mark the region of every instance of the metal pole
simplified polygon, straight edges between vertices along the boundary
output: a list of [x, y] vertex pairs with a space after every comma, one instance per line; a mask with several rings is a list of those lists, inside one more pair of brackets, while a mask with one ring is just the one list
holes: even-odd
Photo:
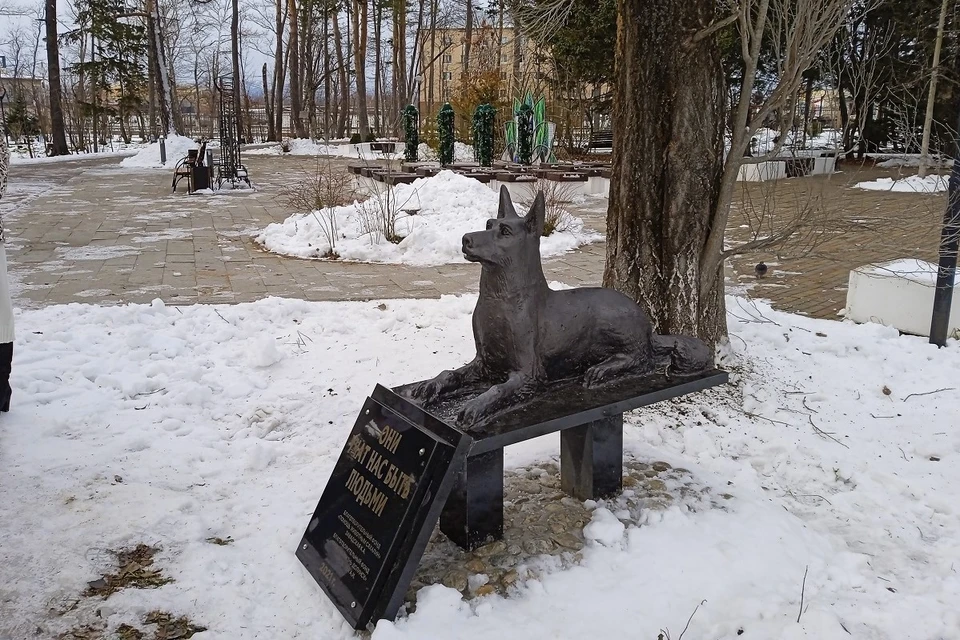
[[[930, 343], [943, 347], [946, 343], [948, 335], [952, 302], [957, 269], [958, 253], [958, 244], [960, 240], [960, 128], [958, 128], [955, 139], [952, 170], [949, 180], [948, 199], [940, 245], [940, 254], [930, 333]], [[958, 115], [958, 127], [960, 127], [960, 115]]]

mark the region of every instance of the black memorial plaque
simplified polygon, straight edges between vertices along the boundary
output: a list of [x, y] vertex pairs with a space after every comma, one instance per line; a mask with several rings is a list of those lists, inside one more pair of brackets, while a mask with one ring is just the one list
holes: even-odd
[[419, 407], [378, 385], [372, 397], [367, 399], [335, 467], [296, 553], [312, 576], [355, 629], [371, 628], [378, 619], [395, 617], [453, 483], [454, 471], [462, 465], [472, 438], [423, 412]]

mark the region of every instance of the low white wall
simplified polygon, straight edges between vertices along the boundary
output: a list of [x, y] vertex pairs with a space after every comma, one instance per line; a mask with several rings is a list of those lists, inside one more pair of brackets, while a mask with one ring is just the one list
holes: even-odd
[[762, 181], [786, 179], [786, 163], [783, 161], [769, 161], [765, 162], [744, 164], [739, 169], [738, 181]]
[[[932, 314], [937, 266], [926, 262], [915, 260], [902, 260], [876, 265], [866, 265], [850, 272], [845, 317], [858, 322], [873, 322], [893, 327], [902, 332], [922, 336], [929, 336]], [[954, 289], [948, 333], [955, 336], [960, 332], [960, 294]]]
[[818, 175], [831, 174], [835, 172], [836, 157], [819, 157], [814, 159], [814, 168], [810, 175]]

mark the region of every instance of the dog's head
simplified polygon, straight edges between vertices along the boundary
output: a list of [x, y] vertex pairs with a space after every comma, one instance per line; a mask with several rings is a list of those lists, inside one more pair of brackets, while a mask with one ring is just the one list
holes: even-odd
[[525, 217], [518, 217], [506, 186], [501, 186], [498, 216], [487, 221], [486, 230], [468, 233], [462, 237], [462, 250], [465, 258], [470, 261], [484, 264], [504, 266], [516, 263], [534, 255], [539, 261], [539, 239], [544, 228], [545, 202], [543, 192], [538, 192], [533, 204]]

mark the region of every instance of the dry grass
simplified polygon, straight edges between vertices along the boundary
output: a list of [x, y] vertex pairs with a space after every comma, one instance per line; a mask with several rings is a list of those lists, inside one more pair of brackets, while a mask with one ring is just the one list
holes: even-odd
[[88, 589], [83, 593], [85, 597], [99, 596], [105, 598], [120, 590], [127, 588], [157, 588], [173, 581], [171, 578], [165, 577], [159, 569], [152, 568], [154, 556], [160, 549], [139, 543], [135, 548], [122, 551], [111, 552], [117, 557], [118, 569], [115, 573], [109, 573], [98, 579], [88, 583]]

